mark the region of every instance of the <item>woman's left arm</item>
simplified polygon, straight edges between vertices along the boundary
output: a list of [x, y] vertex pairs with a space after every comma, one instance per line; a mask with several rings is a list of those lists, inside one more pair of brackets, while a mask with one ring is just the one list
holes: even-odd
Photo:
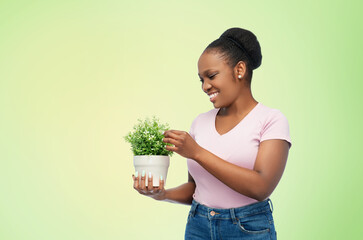
[[289, 145], [287, 141], [278, 139], [266, 140], [261, 142], [259, 148], [257, 156], [253, 170], [252, 170], [235, 165], [224, 160], [198, 145], [190, 135], [186, 132], [174, 130], [169, 130], [164, 133], [165, 138], [162, 141], [173, 144], [175, 146], [166, 146], [166, 149], [177, 153], [184, 157], [192, 159], [199, 163], [204, 168], [222, 182], [234, 190], [248, 197], [261, 201], [267, 198], [274, 190], [282, 176], [286, 163], [289, 149]]

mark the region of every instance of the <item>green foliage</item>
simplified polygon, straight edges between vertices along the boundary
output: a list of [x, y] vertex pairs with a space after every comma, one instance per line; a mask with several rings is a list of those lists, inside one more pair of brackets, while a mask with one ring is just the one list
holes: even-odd
[[160, 124], [158, 119], [154, 116], [151, 120], [147, 118], [143, 121], [138, 118], [138, 123], [133, 127], [134, 131], [127, 134], [124, 138], [127, 142], [131, 143], [131, 148], [135, 156], [138, 155], [168, 155], [170, 156], [174, 153], [165, 149], [165, 145], [172, 145], [164, 142], [162, 140], [164, 137], [163, 132], [169, 128], [168, 124]]

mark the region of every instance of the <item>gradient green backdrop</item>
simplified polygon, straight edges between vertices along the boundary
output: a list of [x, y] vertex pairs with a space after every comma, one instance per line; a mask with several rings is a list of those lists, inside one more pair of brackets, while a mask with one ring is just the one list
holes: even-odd
[[[133, 169], [130, 147], [122, 138], [132, 127], [138, 118], [155, 115], [175, 129], [188, 131], [192, 120], [200, 113], [210, 110], [213, 106], [202, 90], [197, 74], [197, 60], [206, 46], [229, 27], [247, 28], [256, 34], [262, 47], [263, 59], [261, 67], [254, 72], [252, 91], [256, 100], [270, 107], [280, 109], [288, 119], [293, 143], [284, 175], [272, 196], [276, 229], [279, 240], [334, 239], [362, 239], [361, 217], [363, 213], [361, 138], [362, 134], [362, 41], [362, 4], [358, 1], [139, 1], [128, 2], [112, 0], [94, 1], [14, 1], [0, 1], [0, 240], [50, 240], [183, 239], [188, 206], [154, 201], [133, 191], [131, 176]], [[186, 160], [175, 153], [170, 166], [167, 187], [177, 186], [187, 180]]]

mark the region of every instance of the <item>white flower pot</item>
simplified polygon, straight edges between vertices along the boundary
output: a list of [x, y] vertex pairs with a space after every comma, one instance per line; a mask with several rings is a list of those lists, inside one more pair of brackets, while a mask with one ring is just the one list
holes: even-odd
[[170, 158], [169, 156], [157, 155], [141, 155], [139, 156], [134, 156], [134, 163], [135, 171], [137, 171], [139, 176], [139, 180], [141, 181], [141, 176], [143, 171], [145, 171], [145, 181], [146, 187], [148, 184], [148, 177], [150, 171], [153, 177], [153, 186], [159, 186], [160, 175], [161, 176], [162, 176], [165, 186], [167, 175], [168, 169], [170, 162]]

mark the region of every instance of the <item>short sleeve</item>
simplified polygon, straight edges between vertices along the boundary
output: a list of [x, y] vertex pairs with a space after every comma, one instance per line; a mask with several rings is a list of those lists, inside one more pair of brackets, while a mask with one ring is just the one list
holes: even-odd
[[265, 141], [263, 140], [278, 139], [286, 140], [289, 144], [289, 149], [292, 146], [289, 129], [289, 124], [287, 119], [279, 110], [275, 109], [271, 110], [265, 122], [262, 127], [260, 142]]

